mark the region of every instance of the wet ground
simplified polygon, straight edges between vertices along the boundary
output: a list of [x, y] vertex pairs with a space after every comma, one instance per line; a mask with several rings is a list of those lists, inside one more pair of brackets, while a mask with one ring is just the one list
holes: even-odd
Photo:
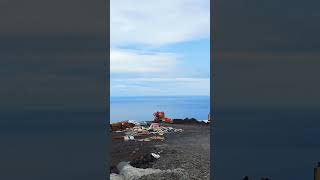
[[[188, 177], [188, 179], [192, 179], [203, 180], [210, 179], [210, 125], [196, 124], [170, 124], [169, 126], [176, 128], [180, 128], [184, 130], [183, 132], [164, 134], [165, 140], [163, 141], [138, 142], [132, 141], [126, 141], [115, 139], [112, 140], [111, 159], [111, 164], [110, 173], [118, 173], [116, 166], [120, 161], [130, 161], [132, 166], [140, 168], [151, 168], [165, 170], [183, 169], [184, 177]], [[161, 154], [159, 159], [155, 159], [149, 154], [151, 153]], [[150, 175], [147, 177], [142, 177], [145, 179], [158, 179], [154, 175]], [[121, 133], [116, 133], [112, 132], [111, 137], [121, 136]], [[173, 175], [165, 179], [178, 179], [180, 178]], [[164, 174], [164, 176], [168, 176], [168, 174]]]

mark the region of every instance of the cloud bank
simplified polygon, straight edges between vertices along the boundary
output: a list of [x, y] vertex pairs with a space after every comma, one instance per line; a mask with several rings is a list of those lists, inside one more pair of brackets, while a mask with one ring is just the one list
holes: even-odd
[[135, 45], [156, 46], [160, 46], [188, 41], [201, 38], [207, 38], [210, 33], [209, 25], [210, 23], [210, 19], [209, 0], [163, 0], [159, 1], [143, 0], [136, 1], [128, 0], [111, 0], [111, 17], [110, 21], [111, 35], [111, 45], [126, 45], [131, 44]]
[[[111, 0], [110, 32], [111, 44], [110, 54], [111, 64], [111, 96], [159, 95], [209, 95], [209, 87], [210, 81], [208, 76], [200, 73], [186, 73], [186, 64], [188, 58], [183, 50], [178, 50], [172, 47], [177, 44], [180, 45], [194, 41], [205, 40], [209, 41], [210, 27], [210, 19], [209, 0], [165, 0], [159, 1], [141, 0], [137, 1], [127, 0]], [[209, 69], [210, 59], [195, 59], [188, 61], [190, 67], [192, 63], [207, 63]]]
[[137, 51], [133, 50], [115, 49], [111, 49], [110, 53], [111, 65], [110, 67], [111, 73], [155, 73], [162, 72], [174, 66], [175, 66], [176, 62], [178, 58], [176, 54], [172, 53], [151, 52]]

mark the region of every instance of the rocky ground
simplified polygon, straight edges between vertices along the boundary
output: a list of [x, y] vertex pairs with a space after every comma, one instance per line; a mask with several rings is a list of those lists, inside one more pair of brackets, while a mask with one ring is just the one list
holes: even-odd
[[[120, 173], [116, 167], [117, 164], [122, 161], [130, 162], [133, 167], [146, 169], [147, 168], [164, 170], [159, 173], [155, 173], [142, 176], [140, 179], [184, 179], [205, 180], [210, 179], [210, 125], [198, 124], [193, 123], [191, 124], [184, 124], [173, 124], [167, 125], [176, 128], [180, 128], [185, 131], [178, 133], [165, 134], [165, 141], [136, 142], [134, 141], [125, 141], [114, 138], [121, 135], [121, 133], [112, 132], [111, 136], [113, 136], [111, 154], [111, 164], [110, 173]], [[151, 153], [160, 154], [160, 158], [156, 159], [151, 156]]]

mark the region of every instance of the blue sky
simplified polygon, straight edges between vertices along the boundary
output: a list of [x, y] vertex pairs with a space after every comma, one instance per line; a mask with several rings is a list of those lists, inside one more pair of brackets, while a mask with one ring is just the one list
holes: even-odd
[[189, 96], [193, 96], [197, 95], [206, 96], [210, 95], [210, 46], [209, 42], [210, 34], [210, 19], [209, 0], [165, 0], [159, 1], [141, 0], [137, 1], [127, 0], [111, 0], [111, 16], [110, 21], [111, 35], [110, 48], [111, 68], [110, 80], [111, 90], [111, 96], [174, 96], [178, 95]]

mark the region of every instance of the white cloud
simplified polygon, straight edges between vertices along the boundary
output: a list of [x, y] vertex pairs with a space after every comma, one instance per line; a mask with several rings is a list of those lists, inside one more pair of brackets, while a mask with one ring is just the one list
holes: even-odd
[[174, 53], [152, 52], [147, 52], [136, 50], [132, 50], [114, 49], [114, 48], [110, 50], [110, 57], [111, 63], [110, 65], [111, 73], [158, 73], [166, 71], [175, 67], [178, 60], [178, 56]]
[[111, 15], [110, 19], [111, 37], [111, 46], [118, 46], [134, 44], [145, 45], [158, 46], [187, 41], [196, 39], [209, 37], [210, 31], [210, 21], [209, 0], [140, 0], [136, 1], [132, 0], [111, 0]]
[[202, 72], [187, 66], [184, 60], [183, 51], [178, 51], [179, 54], [173, 49], [168, 48], [170, 52], [162, 52], [159, 47], [167, 49], [168, 45], [175, 43], [182, 43], [194, 40], [204, 39], [208, 39], [210, 34], [210, 15], [209, 6], [210, 0], [111, 0], [110, 34], [111, 46], [110, 52], [111, 66], [111, 95], [116, 96], [120, 96], [133, 95], [137, 96], [156, 95], [208, 95], [210, 92], [210, 78], [199, 78], [204, 76]]
[[208, 78], [129, 78], [128, 77], [127, 82], [174, 82], [178, 83], [193, 82], [207, 82], [211, 80]]

